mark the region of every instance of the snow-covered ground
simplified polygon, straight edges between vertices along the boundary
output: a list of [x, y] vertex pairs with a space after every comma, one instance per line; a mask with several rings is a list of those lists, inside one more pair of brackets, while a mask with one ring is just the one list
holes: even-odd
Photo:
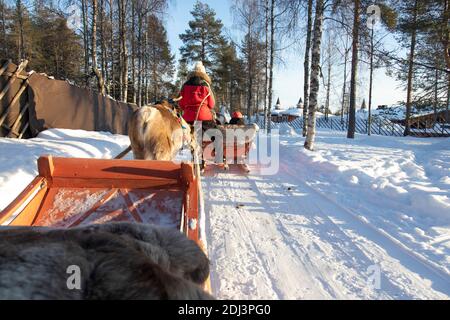
[[[342, 132], [318, 131], [316, 152], [304, 151], [302, 138], [283, 136], [280, 148], [280, 170], [276, 176], [260, 176], [257, 169], [249, 176], [219, 172], [204, 178], [204, 185], [211, 258], [213, 264], [212, 279], [213, 290], [218, 297], [230, 299], [309, 299], [313, 298], [334, 299], [373, 298], [377, 299], [450, 298], [450, 139], [426, 139], [357, 136], [356, 141], [347, 140]], [[376, 280], [379, 273], [381, 282], [377, 286]]]
[[0, 138], [0, 210], [6, 207], [33, 179], [37, 174], [37, 169], [36, 162], [39, 156], [48, 154], [63, 157], [94, 158], [112, 158], [125, 149], [129, 144], [128, 136], [114, 135], [104, 132], [91, 132], [80, 130], [51, 129], [40, 133], [37, 138], [26, 140], [21, 140], [4, 138]]
[[[249, 176], [237, 172], [207, 171], [203, 180], [209, 253], [212, 263], [212, 291], [218, 298], [241, 299], [336, 299], [371, 298], [375, 299], [450, 298], [450, 138], [428, 139], [359, 136], [354, 140], [347, 140], [343, 133], [319, 130], [315, 153], [303, 150], [303, 138], [288, 131], [280, 139], [280, 168], [277, 174], [272, 176], [261, 175], [257, 166]], [[36, 159], [43, 154], [61, 156], [111, 158], [125, 148], [129, 142], [128, 137], [104, 133], [54, 129], [43, 132], [37, 139], [23, 140], [0, 139], [0, 210], [12, 201], [36, 175]]]

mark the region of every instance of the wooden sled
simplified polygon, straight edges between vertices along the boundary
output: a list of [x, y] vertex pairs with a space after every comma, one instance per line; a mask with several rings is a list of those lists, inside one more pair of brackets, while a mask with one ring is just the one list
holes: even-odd
[[[199, 237], [199, 187], [198, 180], [194, 175], [193, 165], [185, 163], [178, 164], [162, 161], [84, 159], [68, 158], [54, 158], [50, 156], [45, 156], [38, 159], [39, 174], [12, 203], [0, 213], [0, 225], [19, 226], [36, 226], [69, 228], [77, 226], [118, 221], [126, 221], [159, 225], [178, 229], [204, 249], [203, 245]], [[204, 288], [210, 292], [209, 279]]]
[[254, 140], [259, 129], [257, 125], [254, 124], [250, 125], [224, 125], [218, 126], [218, 128], [222, 134], [223, 139], [222, 143], [223, 149], [223, 163], [217, 163], [216, 154], [213, 143], [210, 139], [210, 137], [204, 137], [208, 141], [203, 141], [202, 145], [203, 149], [203, 158], [208, 165], [212, 162], [217, 166], [222, 166], [226, 171], [230, 165], [234, 165], [240, 167], [243, 171], [248, 173], [250, 170], [247, 164], [248, 157]]

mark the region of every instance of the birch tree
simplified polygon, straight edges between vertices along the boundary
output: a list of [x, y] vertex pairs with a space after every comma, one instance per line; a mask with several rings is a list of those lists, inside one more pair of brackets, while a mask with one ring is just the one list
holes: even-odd
[[304, 147], [309, 150], [314, 150], [316, 123], [315, 113], [318, 108], [318, 97], [320, 86], [319, 78], [320, 70], [321, 49], [323, 28], [324, 14], [324, 0], [316, 0], [315, 15], [313, 34], [312, 51], [311, 72], [310, 93], [309, 97], [308, 120], [307, 134], [305, 140]]
[[305, 138], [307, 131], [307, 122], [306, 120], [308, 115], [309, 99], [310, 77], [310, 60], [311, 46], [312, 26], [313, 18], [312, 14], [313, 6], [313, 0], [308, 0], [307, 15], [307, 21], [306, 40], [304, 60], [304, 97], [303, 120], [304, 118], [302, 133]]

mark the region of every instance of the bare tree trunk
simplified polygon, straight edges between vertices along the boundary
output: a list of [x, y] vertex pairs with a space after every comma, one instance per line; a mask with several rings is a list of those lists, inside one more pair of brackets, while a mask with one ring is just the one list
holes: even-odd
[[264, 129], [267, 130], [268, 122], [268, 81], [269, 77], [268, 72], [269, 67], [268, 63], [269, 59], [269, 0], [265, 0], [265, 77], [264, 81], [265, 85], [264, 90]]
[[253, 55], [254, 57], [253, 48], [253, 42], [251, 26], [249, 24], [248, 31], [248, 55], [247, 59], [248, 69], [248, 75], [247, 96], [247, 119], [250, 120], [251, 115], [251, 111], [253, 100]]
[[87, 14], [87, 5], [86, 0], [81, 0], [82, 9], [83, 29], [84, 54], [84, 66], [85, 86], [88, 87], [89, 85], [89, 76], [90, 72], [89, 65], [89, 46], [88, 35]]
[[137, 91], [137, 105], [140, 107], [142, 104], [142, 59], [142, 47], [146, 47], [146, 42], [142, 43], [142, 23], [143, 25], [142, 16], [140, 12], [138, 14], [138, 44], [139, 42], [138, 49], [138, 73], [137, 78], [138, 76]]
[[[448, 27], [447, 27], [447, 31], [442, 38], [443, 42], [444, 55], [446, 63], [447, 69], [450, 69], [450, 32], [448, 32]], [[443, 26], [448, 26], [449, 25], [450, 15], [449, 0], [445, 0], [443, 4], [443, 16], [442, 14], [443, 20]]]
[[2, 57], [7, 57], [7, 53], [9, 52], [6, 29], [6, 19], [5, 2], [2, 0], [0, 0], [0, 4], [1, 10], [0, 15], [1, 13], [2, 32], [2, 40], [3, 44]]
[[[410, 135], [410, 121], [413, 96], [413, 71], [415, 55], [416, 39], [417, 30], [414, 27], [412, 31], [409, 60], [408, 73], [407, 96], [406, 111], [405, 126], [404, 135], [406, 136]], [[414, 5], [413, 21], [412, 22], [414, 26], [417, 22], [418, 10], [418, 0], [415, 0]]]
[[449, 107], [450, 109], [450, 73], [447, 73], [448, 82], [447, 91], [446, 109], [447, 113], [447, 121], [449, 121], [450, 123]]
[[101, 0], [100, 5], [100, 26], [101, 48], [101, 72], [103, 80], [104, 91], [106, 92], [107, 88], [106, 84], [108, 80], [107, 61], [106, 51], [105, 22], [105, 0]]
[[328, 55], [328, 61], [327, 65], [328, 69], [327, 78], [327, 89], [326, 96], [325, 113], [325, 117], [328, 121], [329, 113], [330, 101], [331, 81], [331, 73], [332, 65], [331, 60], [332, 56], [331, 47], [331, 37], [329, 37], [328, 40], [328, 47], [327, 51]]
[[271, 131], [271, 111], [273, 95], [273, 70], [274, 66], [275, 48], [275, 16], [274, 12], [275, 8], [275, 0], [271, 0], [270, 17], [270, 35], [271, 33], [270, 42], [270, 54], [269, 73], [268, 106], [268, 125], [267, 132], [270, 133]]
[[374, 28], [373, 25], [371, 30], [370, 55], [370, 75], [369, 92], [368, 113], [368, 120], [367, 118], [368, 124], [368, 133], [369, 137], [371, 135], [372, 119], [372, 105], [373, 85], [374, 64]]
[[354, 15], [352, 47], [352, 64], [350, 90], [350, 100], [349, 121], [347, 137], [353, 139], [355, 135], [356, 121], [356, 110], [357, 88], [357, 81], [358, 63], [359, 59], [358, 55], [359, 51], [359, 37], [360, 15], [360, 0], [354, 0]]
[[98, 6], [98, 2], [97, 0], [93, 0], [92, 5], [93, 5], [92, 12], [92, 33], [91, 40], [92, 38], [91, 50], [92, 70], [95, 75], [97, 79], [97, 85], [99, 92], [103, 95], [105, 94], [104, 83], [104, 81], [102, 75], [98, 69], [97, 66], [97, 25]]
[[130, 36], [131, 42], [131, 86], [132, 92], [131, 101], [132, 103], [136, 103], [136, 44], [135, 40], [136, 18], [136, 2], [137, 1], [133, 0], [130, 2], [132, 3], [131, 24], [131, 38]]
[[119, 71], [118, 80], [119, 94], [118, 96], [120, 101], [124, 101], [123, 90], [124, 85], [123, 81], [124, 75], [123, 77], [124, 69], [124, 47], [123, 49], [124, 44], [123, 40], [124, 36], [123, 34], [125, 21], [123, 21], [123, 15], [124, 7], [123, 9], [124, 4], [124, 0], [117, 0], [118, 8], [118, 32], [119, 52], [118, 57]]
[[111, 30], [109, 42], [110, 48], [109, 47], [110, 53], [111, 72], [110, 81], [111, 81], [110, 86], [111, 86], [110, 91], [110, 95], [111, 93], [114, 98], [116, 98], [115, 82], [116, 76], [115, 72], [114, 45], [114, 26], [113, 15], [114, 11], [113, 0], [109, 0], [110, 15], [109, 16], [110, 20], [110, 24]]
[[25, 58], [25, 52], [24, 35], [24, 31], [23, 14], [24, 8], [23, 4], [21, 0], [17, 0], [16, 3], [16, 10], [18, 26], [19, 35], [18, 54], [18, 60], [20, 63], [20, 60]]
[[315, 114], [318, 106], [318, 97], [320, 86], [319, 78], [320, 70], [321, 45], [322, 39], [324, 15], [324, 0], [317, 0], [316, 5], [316, 10], [314, 26], [314, 31], [312, 53], [311, 76], [309, 101], [310, 103], [308, 110], [308, 122], [307, 133], [304, 145], [305, 149], [312, 150], [314, 149], [316, 122]]
[[434, 102], [433, 106], [434, 114], [434, 120], [436, 123], [439, 103], [438, 92], [438, 86], [439, 76], [438, 65], [436, 66], [435, 75], [434, 94]]
[[307, 123], [306, 118], [307, 120], [309, 102], [310, 74], [310, 54], [311, 50], [312, 26], [312, 16], [313, 0], [308, 0], [308, 9], [307, 32], [305, 52], [304, 65], [304, 97], [303, 120], [303, 128], [302, 133], [304, 138], [307, 133]]
[[341, 124], [345, 123], [344, 122], [345, 105], [345, 101], [347, 85], [347, 70], [348, 54], [349, 52], [347, 48], [345, 48], [344, 59], [344, 76], [343, 93], [342, 97], [341, 114]]

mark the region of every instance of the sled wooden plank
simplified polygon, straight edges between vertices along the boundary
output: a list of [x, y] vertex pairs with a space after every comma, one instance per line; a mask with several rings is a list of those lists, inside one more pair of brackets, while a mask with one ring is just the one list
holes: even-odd
[[58, 158], [53, 158], [54, 170], [51, 177], [71, 178], [78, 179], [96, 179], [135, 180], [156, 180], [167, 181], [167, 183], [172, 183], [179, 180], [180, 171], [180, 165], [164, 161], [151, 161], [151, 168], [148, 161], [136, 160], [114, 160], [114, 161], [102, 159]]
[[78, 226], [105, 203], [116, 195], [118, 191], [118, 189], [111, 189], [111, 191], [109, 192], [104, 196], [79, 218], [68, 227], [71, 227]]
[[141, 223], [143, 222], [142, 219], [139, 214], [135, 205], [131, 199], [129, 195], [129, 190], [125, 189], [120, 189], [119, 191], [123, 197], [127, 205], [128, 210], [133, 217], [137, 222]]
[[181, 167], [182, 177], [182, 181], [186, 188], [186, 195], [184, 201], [184, 210], [185, 214], [184, 221], [184, 232], [187, 237], [199, 244], [198, 229], [199, 225], [198, 216], [198, 209], [199, 211], [198, 200], [199, 195], [198, 192], [198, 186], [196, 185], [197, 181], [194, 176], [193, 173], [192, 165], [183, 163]]
[[[38, 175], [19, 195], [17, 198], [0, 213], [0, 225], [10, 219], [13, 215], [18, 213], [19, 215], [12, 221], [10, 225], [30, 225], [38, 211], [45, 194], [48, 188], [48, 186], [44, 178]], [[23, 205], [24, 207], [21, 212], [17, 212]]]
[[104, 179], [99, 179], [94, 176], [90, 178], [77, 178], [55, 177], [52, 178], [52, 186], [60, 188], [118, 188], [141, 189], [155, 188], [162, 189], [174, 187], [179, 185], [179, 181], [175, 179]]

